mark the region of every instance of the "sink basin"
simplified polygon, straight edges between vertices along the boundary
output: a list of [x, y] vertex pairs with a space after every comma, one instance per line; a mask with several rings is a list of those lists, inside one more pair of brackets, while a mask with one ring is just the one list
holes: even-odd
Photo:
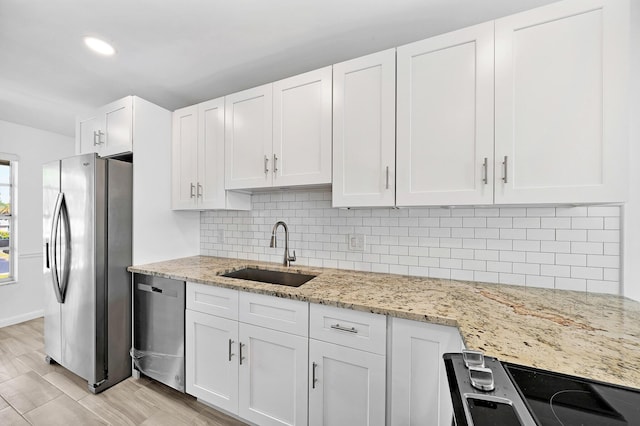
[[278, 271], [250, 268], [246, 268], [221, 275], [227, 277], [261, 282], [265, 283], [282, 285], [294, 287], [298, 287], [316, 277], [315, 275], [311, 275]]

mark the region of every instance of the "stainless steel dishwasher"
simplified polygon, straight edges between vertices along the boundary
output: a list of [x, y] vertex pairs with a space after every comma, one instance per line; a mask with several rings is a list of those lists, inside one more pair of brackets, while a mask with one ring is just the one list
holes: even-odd
[[141, 274], [134, 274], [134, 343], [131, 354], [135, 368], [143, 374], [182, 392], [185, 392], [185, 365], [184, 350], [185, 342], [184, 338], [185, 322], [185, 282]]

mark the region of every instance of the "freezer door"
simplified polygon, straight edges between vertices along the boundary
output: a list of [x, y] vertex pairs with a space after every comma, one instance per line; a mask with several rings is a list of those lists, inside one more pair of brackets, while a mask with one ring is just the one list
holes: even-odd
[[48, 163], [43, 166], [43, 230], [42, 228], [43, 248], [44, 314], [45, 318], [44, 327], [45, 352], [48, 356], [61, 363], [61, 335], [60, 318], [61, 312], [54, 288], [56, 284], [52, 275], [53, 261], [52, 257], [53, 255], [51, 241], [52, 228], [54, 212], [57, 198], [60, 193], [60, 161]]
[[71, 255], [70, 268], [64, 303], [60, 304], [61, 314], [60, 326], [62, 359], [58, 361], [65, 367], [88, 381], [90, 385], [105, 380], [106, 361], [105, 356], [106, 323], [105, 318], [105, 271], [104, 265], [105, 251], [105, 161], [92, 154], [86, 154], [61, 160], [61, 191], [64, 195], [70, 224]]

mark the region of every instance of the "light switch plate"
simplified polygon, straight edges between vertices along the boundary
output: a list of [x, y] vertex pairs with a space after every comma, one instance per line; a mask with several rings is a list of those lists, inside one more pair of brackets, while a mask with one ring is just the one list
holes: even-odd
[[365, 249], [365, 236], [362, 234], [349, 234], [347, 237], [348, 241], [347, 242], [349, 251], [358, 251], [363, 252]]
[[224, 242], [224, 229], [217, 229], [214, 233], [214, 242], [218, 244], [223, 244]]

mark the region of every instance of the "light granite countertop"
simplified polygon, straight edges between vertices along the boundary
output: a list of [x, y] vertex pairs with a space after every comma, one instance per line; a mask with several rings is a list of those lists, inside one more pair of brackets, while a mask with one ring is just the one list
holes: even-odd
[[[481, 350], [502, 360], [633, 387], [640, 388], [640, 303], [626, 298], [580, 292], [490, 284], [298, 266], [293, 265], [288, 269], [276, 264], [246, 260], [198, 256], [129, 267], [128, 271], [242, 290], [293, 299], [458, 327], [467, 348]], [[223, 277], [219, 275], [248, 266], [312, 274], [318, 277], [297, 288]]]

